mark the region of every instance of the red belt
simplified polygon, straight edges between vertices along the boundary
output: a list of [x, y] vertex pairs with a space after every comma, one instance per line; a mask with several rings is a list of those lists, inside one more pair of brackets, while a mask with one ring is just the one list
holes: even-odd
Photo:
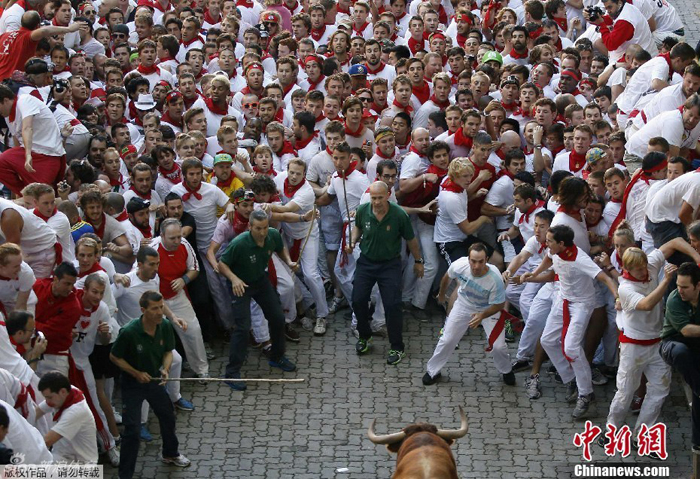
[[661, 338], [643, 340], [631, 338], [627, 336], [621, 331], [619, 335], [619, 342], [622, 343], [637, 344], [635, 345], [650, 346], [659, 343], [661, 340]]
[[646, 114], [645, 114], [643, 109], [640, 113], [642, 119], [645, 124], [648, 122]]
[[347, 231], [350, 223], [349, 222], [343, 222], [343, 229], [341, 247], [341, 252], [340, 250], [341, 259], [338, 265], [342, 267], [349, 263], [348, 255], [345, 249], [346, 245], [346, 241]]
[[488, 344], [484, 351], [488, 352], [492, 351], [494, 345], [496, 341], [505, 328], [505, 324], [507, 320], [510, 320], [512, 325], [521, 320], [508, 312], [504, 310], [501, 310], [501, 313], [494, 327], [488, 337]]
[[27, 405], [27, 401], [29, 396], [29, 391], [27, 387], [21, 384], [21, 390], [16, 399], [14, 407], [16, 409], [21, 409], [22, 415], [27, 420], [29, 416], [29, 410]]

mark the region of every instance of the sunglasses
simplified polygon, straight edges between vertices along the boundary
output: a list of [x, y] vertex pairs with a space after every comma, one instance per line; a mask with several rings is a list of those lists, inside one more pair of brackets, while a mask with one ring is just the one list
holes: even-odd
[[114, 33], [112, 36], [116, 38], [126, 38], [126, 34], [120, 33]]
[[263, 25], [266, 27], [270, 27], [277, 26], [277, 23], [271, 22], [263, 22]]
[[360, 100], [364, 102], [371, 102], [372, 100], [372, 98], [363, 97], [359, 97]]
[[250, 108], [256, 108], [260, 105], [259, 104], [258, 102], [255, 102], [251, 103], [246, 103], [242, 104], [243, 108], [249, 109]]

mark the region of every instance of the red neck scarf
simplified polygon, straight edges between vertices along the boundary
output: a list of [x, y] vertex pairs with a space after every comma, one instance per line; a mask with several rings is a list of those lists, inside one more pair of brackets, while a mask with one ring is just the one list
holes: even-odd
[[71, 390], [65, 400], [61, 407], [54, 413], [53, 418], [53, 422], [58, 422], [63, 412], [71, 406], [85, 400], [85, 396], [81, 390], [71, 385]]
[[85, 216], [85, 221], [90, 224], [93, 228], [96, 235], [101, 239], [103, 239], [106, 223], [106, 216], [104, 212], [103, 211], [101, 218], [101, 223], [99, 227], [97, 227], [95, 223], [86, 217]]
[[305, 148], [316, 138], [317, 134], [315, 131], [314, 134], [310, 135], [307, 139], [303, 140], [299, 139], [296, 139], [296, 149], [297, 151], [301, 150]]
[[90, 274], [95, 273], [101, 271], [105, 271], [103, 267], [102, 268], [98, 260], [90, 268], [84, 272], [79, 272], [78, 278], [82, 278]]
[[671, 61], [670, 56], [670, 52], [668, 53], [660, 54], [659, 56], [664, 58], [665, 59], [667, 63], [669, 68], [668, 79], [669, 83], [671, 81], [674, 73], [674, 70]]
[[423, 81], [422, 85], [418, 86], [412, 86], [412, 92], [417, 98], [422, 105], [429, 100], [431, 94], [430, 92], [430, 88], [429, 84], [425, 81]]
[[120, 173], [118, 178], [109, 178], [110, 180], [110, 186], [117, 189], [120, 189], [124, 187], [125, 182], [123, 178], [123, 174]]
[[198, 41], [199, 41], [203, 44], [204, 44], [204, 40], [198, 35], [188, 41], [181, 41], [182, 46], [186, 47], [186, 48]]
[[458, 33], [457, 34], [457, 41], [458, 45], [464, 49], [464, 45], [468, 37], [462, 35]]
[[529, 223], [530, 219], [530, 215], [534, 213], [537, 210], [544, 207], [545, 205], [544, 201], [540, 200], [538, 200], [520, 217], [519, 222], [520, 225], [524, 222]]
[[573, 209], [568, 207], [562, 206], [560, 206], [557, 211], [557, 212], [561, 212], [566, 214], [570, 216], [580, 222], [582, 219], [581, 211], [577, 209]]
[[159, 76], [160, 74], [160, 68], [154, 64], [149, 67], [146, 66], [142, 64], [141, 64], [137, 67], [137, 71], [143, 75], [150, 75], [156, 72]]
[[184, 127], [182, 116], [179, 121], [174, 119], [168, 114], [170, 113], [166, 111], [166, 112], [161, 118], [161, 122], [163, 122], [168, 123], [177, 127], [182, 128]]
[[322, 73], [315, 82], [307, 78], [309, 85], [309, 91], [317, 89], [318, 85], [324, 82], [326, 78]]
[[442, 110], [443, 110], [449, 106], [450, 106], [450, 103], [449, 98], [444, 101], [441, 101], [436, 98], [435, 94], [430, 95], [430, 100]]
[[527, 59], [529, 55], [529, 53], [527, 49], [523, 53], [519, 53], [514, 49], [512, 49], [509, 54], [510, 57], [514, 59]]
[[234, 217], [232, 226], [234, 231], [236, 235], [240, 234], [244, 232], [248, 229], [249, 219], [244, 217], [236, 210], [234, 213]]
[[288, 5], [285, 1], [283, 4], [290, 12], [292, 15], [295, 12], [299, 5], [298, 1], [296, 0], [293, 1], [295, 2], [291, 5], [293, 6]]
[[515, 112], [518, 107], [517, 101], [513, 101], [509, 103], [504, 103], [506, 102], [501, 101], [501, 104], [507, 112]]
[[364, 125], [360, 121], [358, 128], [353, 130], [354, 129], [351, 129], [346, 120], [345, 125], [345, 134], [354, 137], [360, 137], [362, 134], [362, 130], [363, 132]]
[[473, 145], [473, 138], [468, 136], [464, 135], [463, 128], [461, 127], [454, 133], [454, 141], [455, 145], [471, 149]]
[[362, 32], [369, 26], [369, 22], [365, 21], [360, 27], [356, 27], [354, 23], [353, 24], [352, 29], [355, 35], [353, 36], [362, 36]]
[[377, 147], [375, 151], [376, 155], [377, 155], [381, 158], [386, 159], [392, 159], [394, 158], [394, 154], [393, 153], [390, 155], [384, 155], [384, 153]]
[[274, 169], [270, 168], [270, 169], [266, 171], [262, 171], [258, 166], [254, 166], [253, 169], [256, 173], [266, 175], [272, 177], [276, 177], [277, 173]]
[[115, 220], [122, 222], [128, 220], [128, 214], [126, 210], [124, 209], [116, 218], [115, 216]]
[[585, 154], [580, 154], [573, 150], [569, 153], [569, 171], [574, 174], [581, 170], [586, 164]]
[[198, 192], [201, 188], [201, 182], [200, 185], [195, 189], [191, 189], [187, 182], [183, 182], [183, 186], [184, 186], [187, 192], [186, 193], [182, 195], [182, 201], [184, 202], [188, 201], [191, 196], [193, 196], [198, 200], [202, 200], [202, 195]]
[[57, 208], [55, 207], [50, 216], [47, 217], [40, 213], [38, 209], [34, 209], [34, 214], [46, 222], [58, 212]]
[[636, 278], [630, 274], [627, 270], [623, 269], [623, 273], [622, 276], [623, 278], [633, 282], [644, 283], [646, 283], [650, 281], [648, 270], [646, 276], [644, 279], [640, 279]]
[[418, 52], [424, 49], [425, 45], [425, 41], [422, 37], [418, 40], [413, 39], [413, 37], [409, 37], [407, 44], [412, 54], [414, 55]]
[[254, 1], [252, 0], [237, 0], [237, 6], [242, 6], [248, 8], [253, 8], [254, 6]]
[[228, 113], [228, 105], [221, 107], [213, 103], [213, 100], [210, 98], [206, 98], [205, 96], [204, 101], [207, 107], [212, 113], [220, 115], [227, 115]]
[[146, 194], [145, 195], [136, 190], [134, 186], [132, 185], [130, 188], [130, 190], [134, 192], [136, 195], [145, 200], [150, 201], [152, 196], [152, 192], [151, 190]]
[[369, 63], [365, 63], [365, 65], [367, 69], [369, 74], [375, 75], [383, 71], [386, 65], [384, 62], [380, 61], [376, 68], [377, 69], [373, 69]]
[[[406, 113], [410, 115], [411, 115], [413, 111], [413, 107], [409, 105], [405, 106], [400, 104], [397, 99], [394, 99], [392, 104], [397, 108]], [[378, 113], [382, 110], [376, 110]]]
[[220, 15], [219, 13], [219, 18], [215, 19], [212, 17], [208, 9], [207, 9], [204, 14], [204, 22], [205, 22], [211, 25], [215, 25], [220, 22], [221, 13]]
[[448, 191], [456, 193], [461, 193], [465, 191], [464, 188], [463, 188], [455, 183], [448, 177], [443, 182], [441, 186], [442, 186], [443, 191]]
[[278, 157], [282, 157], [286, 154], [292, 154], [296, 156], [298, 154], [297, 153], [290, 141], [284, 140], [282, 148], [279, 152], [276, 153]]
[[132, 225], [141, 232], [145, 239], [146, 238], [152, 238], [152, 233], [151, 229], [150, 224], [145, 227], [142, 227], [136, 224], [130, 219]]
[[347, 179], [356, 169], [357, 167], [357, 163], [358, 162], [354, 161], [349, 164], [348, 168], [343, 172], [345, 173], [338, 172], [339, 176]]
[[414, 153], [420, 157], [421, 158], [425, 158], [425, 154], [419, 152], [413, 144], [411, 144], [409, 151]]
[[173, 162], [173, 167], [169, 170], [165, 170], [161, 167], [158, 167], [158, 170], [161, 175], [166, 178], [174, 184], [178, 184], [182, 182], [182, 176], [181, 167], [175, 162]]
[[310, 36], [317, 42], [321, 40], [321, 39], [324, 35], [326, 30], [326, 26], [325, 24], [320, 28], [316, 29], [312, 28], [310, 32]]
[[306, 181], [304, 177], [301, 182], [298, 185], [294, 186], [290, 185], [289, 180], [287, 177], [284, 181], [284, 193], [286, 197], [291, 199], [298, 190], [304, 185]]
[[433, 164], [432, 164], [427, 168], [426, 173], [431, 174], [436, 174], [440, 179], [444, 178], [447, 174], [448, 173], [448, 169], [443, 169]]
[[558, 255], [562, 260], [567, 261], [575, 261], [577, 257], [578, 251], [577, 245], [573, 245], [564, 248], [563, 250], [558, 253]]
[[552, 17], [551, 19], [555, 22], [556, 22], [563, 32], [568, 32], [568, 22], [567, 17], [562, 17], [564, 18], [558, 17]]

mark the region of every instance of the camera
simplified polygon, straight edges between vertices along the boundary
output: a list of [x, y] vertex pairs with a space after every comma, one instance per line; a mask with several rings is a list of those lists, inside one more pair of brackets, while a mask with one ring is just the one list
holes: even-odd
[[37, 340], [40, 339], [44, 342], [45, 338], [44, 334], [40, 331], [36, 331], [32, 336], [30, 340], [31, 347], [33, 348], [35, 345]]
[[601, 8], [596, 6], [585, 7], [585, 11], [588, 13], [590, 21], [592, 22], [596, 21], [599, 17], [604, 16], [606, 12]]
[[54, 88], [54, 93], [62, 94], [68, 87], [68, 83], [66, 80], [62, 79], [58, 79], [54, 81], [53, 90]]

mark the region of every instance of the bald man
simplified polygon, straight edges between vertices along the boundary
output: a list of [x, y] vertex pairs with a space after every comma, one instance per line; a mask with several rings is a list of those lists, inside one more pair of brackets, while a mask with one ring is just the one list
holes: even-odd
[[378, 285], [386, 316], [387, 330], [391, 348], [387, 356], [387, 364], [397, 365], [405, 357], [405, 349], [402, 337], [402, 319], [401, 288], [402, 278], [401, 251], [402, 239], [406, 241], [408, 247], [415, 260], [413, 269], [415, 274], [419, 278], [423, 276], [423, 258], [408, 215], [399, 205], [389, 201], [390, 193], [387, 185], [380, 180], [369, 185], [370, 202], [363, 204], [357, 209], [355, 222], [352, 232], [352, 241], [345, 247], [349, 255], [358, 243], [361, 251], [356, 267], [353, 286], [352, 301], [353, 310], [357, 318], [357, 327], [359, 334], [356, 350], [358, 354], [366, 354], [369, 350], [372, 337], [369, 307], [371, 293], [374, 285]]

